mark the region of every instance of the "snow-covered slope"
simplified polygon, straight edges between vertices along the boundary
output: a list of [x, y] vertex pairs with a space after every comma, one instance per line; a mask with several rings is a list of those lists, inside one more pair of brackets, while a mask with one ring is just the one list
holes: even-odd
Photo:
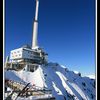
[[39, 66], [35, 72], [30, 72], [22, 70], [20, 71], [5, 71], [5, 77], [8, 79], [19, 81], [24, 81], [28, 83], [29, 81], [33, 86], [33, 84], [38, 87], [44, 88], [45, 87], [51, 90], [53, 95], [56, 99], [57, 100], [94, 100], [96, 99], [95, 92], [95, 80], [93, 79], [91, 79], [87, 77], [81, 77], [81, 73], [77, 73], [72, 71], [70, 71], [64, 66], [60, 65], [56, 63], [49, 63], [45, 66]]
[[95, 79], [95, 75], [87, 75], [87, 77], [92, 78], [90, 79]]

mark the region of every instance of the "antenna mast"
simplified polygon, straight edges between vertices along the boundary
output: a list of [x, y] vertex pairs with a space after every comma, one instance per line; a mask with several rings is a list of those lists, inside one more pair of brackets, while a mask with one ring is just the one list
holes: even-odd
[[37, 36], [38, 32], [38, 12], [39, 4], [39, 0], [36, 0], [36, 6], [35, 17], [33, 27], [33, 31], [32, 44], [32, 49], [33, 49], [38, 46]]

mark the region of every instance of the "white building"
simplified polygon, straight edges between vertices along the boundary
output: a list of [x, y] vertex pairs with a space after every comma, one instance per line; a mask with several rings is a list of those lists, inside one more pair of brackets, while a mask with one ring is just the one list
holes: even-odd
[[28, 61], [26, 62], [39, 63], [43, 63], [43, 61], [46, 62], [47, 58], [46, 59], [47, 54], [44, 53], [41, 48], [33, 49], [29, 48], [28, 46], [26, 46], [16, 49], [12, 50], [10, 53], [10, 59], [13, 63], [14, 62], [26, 61], [24, 62]]

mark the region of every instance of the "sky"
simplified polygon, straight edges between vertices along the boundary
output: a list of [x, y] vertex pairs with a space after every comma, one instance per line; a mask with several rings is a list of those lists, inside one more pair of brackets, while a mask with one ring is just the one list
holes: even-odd
[[[92, 74], [96, 73], [95, 72], [95, 0], [39, 0], [39, 14], [38, 21], [39, 25], [38, 34], [38, 44], [39, 46], [44, 48], [44, 49], [48, 54], [48, 60], [51, 62], [58, 62], [58, 63], [67, 67], [71, 70], [79, 71], [80, 72], [85, 75]], [[18, 48], [26, 44], [27, 44], [31, 45], [32, 39], [32, 30], [35, 13], [35, 0], [5, 0], [5, 57], [10, 55], [10, 51], [14, 49]]]

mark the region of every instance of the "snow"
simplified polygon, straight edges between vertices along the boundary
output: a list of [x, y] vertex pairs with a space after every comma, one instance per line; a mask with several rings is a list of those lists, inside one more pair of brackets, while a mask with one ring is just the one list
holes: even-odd
[[[5, 71], [5, 75], [7, 79], [13, 80], [16, 81], [20, 81], [29, 83], [29, 81], [32, 85], [35, 84], [35, 86], [39, 88], [43, 88], [45, 87], [51, 90], [52, 90], [52, 94], [56, 99], [57, 100], [65, 100], [64, 98], [66, 98], [66, 100], [82, 100], [82, 99], [85, 100], [94, 100], [96, 99], [95, 94], [95, 89], [94, 84], [95, 80], [93, 79], [91, 80], [90, 78], [86, 77], [81, 77], [79, 74], [79, 72], [75, 71], [74, 72], [67, 69], [65, 66], [57, 64], [58, 63], [48, 63], [48, 65], [44, 66], [45, 65], [40, 65], [35, 72], [31, 72], [23, 70], [19, 71]], [[20, 100], [27, 100], [29, 99], [30, 100], [33, 98], [33, 97], [30, 96], [28, 99], [24, 99], [23, 98], [21, 99], [20, 97]], [[93, 95], [93, 98], [90, 96]], [[30, 99], [29, 98], [32, 98]]]
[[86, 76], [92, 79], [95, 79], [95, 75], [91, 74], [93, 75], [88, 75]]
[[81, 72], [76, 71], [72, 71], [76, 74], [79, 74]]

